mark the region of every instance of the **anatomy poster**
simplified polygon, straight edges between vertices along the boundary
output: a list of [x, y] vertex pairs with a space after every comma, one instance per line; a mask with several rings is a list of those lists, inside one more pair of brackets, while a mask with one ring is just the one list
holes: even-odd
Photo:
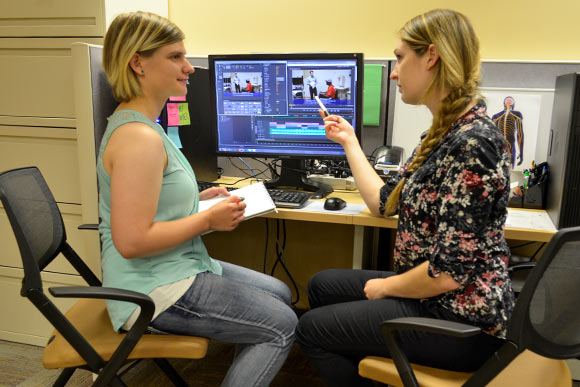
[[[497, 125], [513, 143], [511, 150], [515, 152], [513, 170], [519, 171], [530, 168], [532, 159], [537, 163], [545, 161], [547, 150], [547, 141], [538, 141], [538, 137], [546, 139], [550, 123], [553, 98], [553, 90], [533, 89], [481, 88], [480, 92], [486, 98], [487, 112], [490, 117], [495, 116]], [[398, 89], [396, 94], [392, 141], [393, 145], [402, 146], [405, 150], [406, 157], [409, 157], [414, 149], [419, 143], [420, 134], [429, 128], [433, 119], [429, 110], [424, 106], [418, 106], [408, 105], [402, 102]], [[521, 142], [517, 136], [520, 129]], [[515, 139], [511, 139], [510, 134], [515, 134]], [[520, 144], [522, 151], [520, 157]]]
[[506, 139], [510, 150], [513, 170], [519, 171], [530, 168], [531, 161], [541, 162], [535, 159], [536, 149], [536, 143], [538, 135], [539, 127], [542, 98], [540, 94], [526, 93], [518, 93], [514, 91], [498, 91], [482, 90], [482, 94], [486, 97], [489, 117], [490, 115]]

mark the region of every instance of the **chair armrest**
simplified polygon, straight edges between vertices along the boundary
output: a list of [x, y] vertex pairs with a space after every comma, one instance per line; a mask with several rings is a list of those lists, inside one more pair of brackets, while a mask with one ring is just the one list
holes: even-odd
[[82, 224], [77, 228], [80, 230], [98, 230], [98, 224]]
[[406, 318], [400, 318], [384, 321], [381, 325], [381, 331], [390, 354], [400, 375], [401, 379], [406, 387], [412, 386], [419, 387], [418, 383], [407, 357], [400, 347], [396, 337], [397, 330], [414, 330], [463, 338], [472, 336], [481, 332], [480, 328], [465, 324], [451, 321], [430, 318], [408, 317]]
[[472, 336], [481, 332], [481, 328], [466, 324], [445, 320], [429, 318], [413, 317], [405, 317], [385, 321], [380, 325], [384, 335], [385, 330], [393, 331], [400, 330], [414, 330], [463, 338]]
[[87, 287], [78, 286], [74, 287], [53, 287], [48, 289], [51, 295], [57, 298], [88, 298], [105, 299], [128, 302], [134, 303], [142, 308], [137, 319], [127, 336], [133, 331], [139, 332], [138, 337], [145, 331], [153, 316], [155, 308], [153, 300], [147, 295], [137, 292], [123, 289], [103, 287]]
[[108, 386], [115, 377], [115, 372], [125, 361], [141, 337], [145, 332], [152, 319], [155, 308], [154, 302], [149, 296], [138, 292], [122, 289], [103, 287], [97, 287], [93, 286], [89, 287], [75, 286], [77, 287], [53, 287], [48, 289], [51, 295], [57, 298], [83, 298], [106, 299], [129, 302], [134, 303], [141, 307], [140, 312], [136, 321], [117, 348], [105, 366], [95, 382], [93, 386]]
[[508, 267], [508, 272], [510, 275], [518, 271], [526, 270], [530, 270], [534, 268], [536, 266], [536, 262], [522, 262], [524, 263], [519, 263]]
[[64, 287], [52, 287], [48, 289], [51, 295], [58, 298], [89, 298], [106, 299], [130, 302], [137, 304], [143, 308], [154, 307], [154, 304], [151, 298], [147, 295], [137, 292], [123, 289], [94, 286], [66, 286]]

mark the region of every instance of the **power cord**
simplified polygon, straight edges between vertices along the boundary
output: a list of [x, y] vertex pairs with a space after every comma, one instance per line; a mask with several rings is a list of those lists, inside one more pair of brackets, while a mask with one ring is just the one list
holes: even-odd
[[534, 261], [536, 256], [539, 252], [546, 244], [546, 242], [542, 242], [538, 248], [530, 258], [530, 262]]
[[[273, 277], [278, 264], [279, 263], [290, 280], [296, 293], [296, 300], [291, 302], [292, 305], [298, 304], [300, 296], [298, 287], [295, 281], [287, 267], [284, 262], [283, 256], [285, 249], [287, 237], [286, 232], [286, 224], [285, 220], [282, 220], [283, 240], [281, 244], [280, 239], [280, 224], [279, 219], [276, 219], [276, 259], [270, 273]], [[266, 242], [266, 248], [264, 257], [264, 261], [263, 268], [265, 274], [266, 270], [267, 248], [268, 244]], [[268, 224], [268, 219], [266, 219], [266, 234], [267, 240], [269, 235]]]
[[257, 178], [256, 174], [252, 168], [247, 164], [245, 160], [244, 160], [240, 157], [237, 158], [244, 163], [252, 173], [253, 174], [255, 179], [257, 180], [255, 181], [259, 181], [258, 176]]
[[[232, 157], [228, 157], [229, 162], [230, 161], [231, 165], [237, 169], [249, 178], [254, 177], [257, 181], [258, 179], [259, 181], [258, 176], [264, 175], [267, 170], [267, 169], [259, 171], [258, 173], [255, 173], [253, 169], [240, 157], [237, 158], [248, 167], [247, 168], [247, 169], [241, 167], [237, 165], [233, 162]], [[248, 173], [248, 169], [251, 172], [252, 173]]]
[[[291, 171], [299, 173], [306, 175], [308, 174], [308, 171], [302, 170], [300, 169], [290, 168], [277, 163], [281, 161], [280, 159], [275, 159], [270, 162], [272, 170], [275, 171], [278, 167], [281, 169], [291, 170]], [[278, 177], [280, 175], [276, 172], [275, 172]]]

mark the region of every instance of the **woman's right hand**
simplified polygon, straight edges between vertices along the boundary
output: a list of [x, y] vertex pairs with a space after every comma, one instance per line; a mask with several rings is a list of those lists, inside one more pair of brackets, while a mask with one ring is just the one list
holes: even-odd
[[323, 118], [325, 126], [325, 130], [327, 138], [343, 146], [350, 141], [358, 141], [356, 137], [355, 131], [349, 122], [342, 117], [337, 115], [332, 115], [325, 117], [323, 113], [320, 109], [319, 112]]
[[210, 208], [206, 211], [210, 212], [209, 217], [209, 226], [211, 230], [222, 231], [230, 231], [235, 229], [245, 218], [244, 213], [246, 205], [238, 196], [231, 196], [221, 201]]

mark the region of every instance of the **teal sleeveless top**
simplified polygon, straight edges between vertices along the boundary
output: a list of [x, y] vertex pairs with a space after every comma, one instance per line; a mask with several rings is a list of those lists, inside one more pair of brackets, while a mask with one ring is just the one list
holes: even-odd
[[[112, 239], [110, 219], [110, 189], [111, 179], [103, 167], [102, 158], [104, 150], [112, 133], [121, 125], [131, 122], [141, 122], [151, 127], [161, 136], [167, 156], [167, 167], [164, 172], [158, 206], [154, 221], [167, 221], [179, 219], [198, 212], [199, 194], [195, 175], [190, 165], [181, 152], [167, 136], [161, 126], [153, 122], [141, 113], [130, 110], [123, 110], [113, 113], [108, 119], [108, 125], [100, 146], [97, 164], [97, 173], [99, 185], [99, 208], [101, 220], [99, 227], [102, 245], [101, 251], [103, 278], [103, 286], [130, 290], [148, 294], [157, 287], [178, 281], [206, 271], [221, 275], [222, 269], [219, 263], [209, 256], [200, 235], [170, 250], [156, 256], [128, 259], [123, 258], [115, 247]], [[117, 301], [107, 301], [107, 306], [113, 327], [117, 332], [136, 308], [135, 304]]]

